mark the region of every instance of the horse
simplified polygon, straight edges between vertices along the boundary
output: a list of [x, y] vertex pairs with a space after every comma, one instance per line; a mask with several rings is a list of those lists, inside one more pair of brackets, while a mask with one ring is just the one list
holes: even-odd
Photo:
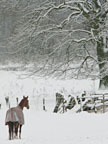
[[23, 96], [23, 98], [18, 105], [18, 106], [10, 108], [11, 109], [8, 109], [7, 113], [6, 111], [5, 125], [8, 125], [9, 131], [9, 140], [11, 140], [15, 138], [18, 138], [18, 129], [19, 131], [19, 139], [21, 139], [21, 129], [23, 124], [24, 126], [24, 117], [23, 110], [25, 106], [28, 110], [29, 109], [29, 105], [28, 96], [27, 97]]

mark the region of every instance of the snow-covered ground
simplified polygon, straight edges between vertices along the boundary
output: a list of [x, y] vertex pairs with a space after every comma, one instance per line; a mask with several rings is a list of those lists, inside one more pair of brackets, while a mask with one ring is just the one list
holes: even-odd
[[75, 114], [69, 113], [61, 114], [57, 114], [46, 112], [35, 112], [37, 111], [32, 109], [28, 110], [24, 109], [25, 120], [25, 124], [22, 128], [22, 138], [20, 141], [19, 139], [10, 141], [8, 139], [8, 128], [4, 124], [5, 110], [1, 110], [0, 113], [0, 144], [107, 144], [108, 142], [108, 117], [108, 113], [102, 114], [89, 114], [85, 112]]
[[46, 107], [48, 111], [52, 111], [55, 105], [55, 93], [58, 92], [62, 93], [65, 96], [63, 97], [67, 97], [70, 94], [74, 96], [81, 95], [83, 91], [85, 91], [89, 94], [91, 93], [95, 93], [96, 90], [97, 92], [98, 86], [98, 80], [95, 81], [91, 80], [74, 80], [76, 79], [70, 80], [60, 80], [50, 79], [33, 77], [29, 77], [25, 79], [22, 79], [21, 77], [21, 73], [19, 72], [4, 71], [0, 71], [0, 102], [4, 108], [5, 104], [5, 97], [9, 97], [10, 99], [10, 104], [11, 106], [16, 105], [16, 98], [17, 96], [20, 100], [24, 94], [26, 96], [28, 95], [30, 99], [30, 103], [33, 107], [35, 104], [35, 108], [38, 110], [42, 110], [42, 101], [45, 97]]
[[[89, 114], [85, 112], [78, 113], [76, 114], [71, 111], [69, 111], [66, 113], [62, 114], [58, 114], [52, 113], [52, 111], [55, 105], [55, 92], [59, 91], [64, 93], [64, 95], [73, 94], [79, 94], [83, 91], [85, 90], [89, 93], [94, 93], [97, 89], [97, 83], [95, 86], [96, 81], [86, 80], [75, 81], [75, 80], [70, 81], [70, 80], [65, 81], [61, 80], [62, 81], [56, 80], [48, 79], [31, 78], [23, 79], [19, 79], [19, 76], [12, 72], [1, 71], [0, 74], [0, 102], [2, 105], [2, 107], [0, 111], [0, 144], [107, 144], [108, 142], [108, 129], [107, 125], [108, 121], [108, 113], [102, 114]], [[22, 138], [20, 141], [19, 139], [10, 141], [8, 139], [8, 127], [4, 125], [5, 121], [5, 116], [7, 108], [5, 102], [5, 97], [9, 95], [11, 107], [16, 105], [16, 98], [17, 96], [20, 100], [21, 99], [23, 95], [29, 95], [30, 105], [30, 110], [24, 109], [25, 120], [25, 124], [22, 128]], [[43, 96], [46, 100], [46, 106], [47, 112], [43, 111], [42, 108], [42, 100]]]

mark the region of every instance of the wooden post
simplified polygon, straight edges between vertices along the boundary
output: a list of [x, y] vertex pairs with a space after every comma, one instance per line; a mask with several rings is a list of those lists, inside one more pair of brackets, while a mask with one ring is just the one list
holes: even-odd
[[93, 97], [94, 109], [95, 114], [97, 112], [96, 107], [95, 97]]
[[83, 110], [82, 99], [82, 97], [81, 95], [80, 102], [80, 108], [82, 112]]
[[104, 104], [105, 101], [105, 97], [103, 93], [103, 114], [105, 111], [105, 102]]
[[9, 103], [9, 109], [10, 107], [10, 101]]
[[43, 98], [43, 110], [46, 111], [45, 106], [45, 98]]
[[63, 100], [63, 114], [65, 111], [65, 100]]
[[97, 113], [96, 105], [96, 101], [94, 99], [94, 112]]
[[16, 97], [16, 100], [18, 106], [18, 97]]

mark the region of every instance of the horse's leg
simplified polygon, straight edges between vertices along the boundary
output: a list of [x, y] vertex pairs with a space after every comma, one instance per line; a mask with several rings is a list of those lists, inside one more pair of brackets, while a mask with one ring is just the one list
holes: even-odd
[[22, 125], [20, 125], [19, 130], [19, 137], [21, 140], [21, 131]]
[[13, 122], [13, 124], [12, 129], [13, 127], [12, 132], [13, 139], [16, 138], [16, 134], [15, 130], [16, 126], [16, 122]]
[[14, 137], [14, 124], [15, 123], [11, 122], [11, 130], [12, 140]]
[[17, 123], [19, 122], [15, 123], [15, 133], [17, 139], [18, 137], [18, 131], [19, 123]]
[[11, 140], [11, 125], [12, 124], [8, 123], [9, 133], [9, 140]]
[[12, 138], [12, 122], [10, 122], [8, 123], [9, 133], [9, 140], [13, 139]]

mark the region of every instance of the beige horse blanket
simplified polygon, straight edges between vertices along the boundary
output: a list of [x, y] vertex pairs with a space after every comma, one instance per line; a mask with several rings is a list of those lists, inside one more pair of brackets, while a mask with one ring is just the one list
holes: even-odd
[[7, 111], [5, 120], [5, 124], [6, 126], [8, 122], [17, 122], [22, 125], [24, 124], [24, 117], [23, 110], [18, 106], [16, 107], [11, 108]]

